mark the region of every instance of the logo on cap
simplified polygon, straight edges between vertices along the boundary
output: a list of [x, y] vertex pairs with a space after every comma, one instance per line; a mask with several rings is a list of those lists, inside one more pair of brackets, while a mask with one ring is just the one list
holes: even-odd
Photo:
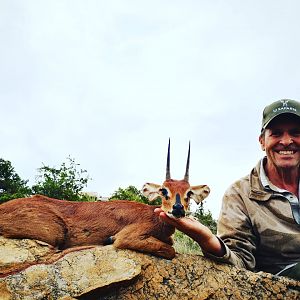
[[282, 102], [282, 107], [275, 108], [274, 107], [273, 112], [276, 113], [280, 111], [284, 111], [287, 110], [295, 112], [297, 112], [297, 109], [291, 106], [288, 106], [288, 104], [289, 100], [280, 100], [281, 104]]
[[283, 105], [283, 107], [287, 107], [289, 100], [281, 100], [281, 102]]

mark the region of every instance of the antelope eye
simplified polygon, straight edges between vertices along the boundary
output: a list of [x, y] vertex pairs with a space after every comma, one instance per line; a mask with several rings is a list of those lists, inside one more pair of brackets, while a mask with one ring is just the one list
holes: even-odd
[[187, 194], [187, 197], [190, 198], [193, 194], [192, 190], [191, 192], [190, 190]]
[[168, 193], [167, 189], [163, 188], [159, 190], [161, 191], [161, 192], [164, 197], [167, 197]]

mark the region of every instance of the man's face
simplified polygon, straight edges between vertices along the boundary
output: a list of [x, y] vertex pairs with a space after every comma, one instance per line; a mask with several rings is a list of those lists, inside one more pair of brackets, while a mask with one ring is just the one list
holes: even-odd
[[267, 127], [264, 134], [259, 138], [262, 148], [266, 153], [268, 159], [268, 163], [269, 167], [274, 167], [277, 169], [299, 168], [300, 162], [300, 118], [289, 114], [282, 114], [274, 119]]

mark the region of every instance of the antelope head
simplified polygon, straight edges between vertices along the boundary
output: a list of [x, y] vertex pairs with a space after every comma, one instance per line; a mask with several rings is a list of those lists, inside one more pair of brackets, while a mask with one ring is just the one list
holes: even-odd
[[171, 179], [170, 170], [170, 141], [169, 139], [168, 150], [166, 172], [166, 179], [162, 185], [155, 184], [149, 183], [144, 184], [142, 191], [145, 196], [148, 197], [149, 201], [153, 201], [159, 197], [162, 199], [162, 203], [161, 207], [166, 214], [170, 217], [175, 218], [179, 218], [184, 217], [188, 209], [189, 205], [190, 199], [192, 199], [198, 204], [204, 200], [208, 195], [210, 191], [209, 187], [205, 185], [190, 186], [189, 181], [189, 174], [190, 152], [190, 143], [189, 145], [187, 161], [185, 174], [183, 180], [177, 180]]

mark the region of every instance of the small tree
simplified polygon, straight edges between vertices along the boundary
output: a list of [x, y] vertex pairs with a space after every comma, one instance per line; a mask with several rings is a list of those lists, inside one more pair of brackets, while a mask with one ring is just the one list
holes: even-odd
[[122, 188], [120, 188], [112, 194], [112, 195], [109, 200], [128, 200], [143, 203], [153, 205], [159, 205], [161, 202], [162, 201], [158, 199], [150, 202], [147, 197], [146, 197], [134, 186], [131, 185], [124, 189]]
[[195, 212], [193, 214], [194, 217], [199, 220], [202, 224], [206, 226], [215, 234], [217, 233], [217, 222], [214, 220], [210, 211], [205, 212], [204, 210], [203, 203], [202, 201], [199, 206]]
[[51, 197], [58, 199], [61, 199], [77, 201], [83, 201], [87, 200], [85, 195], [80, 193], [87, 183], [90, 178], [87, 174], [87, 171], [82, 169], [78, 170], [78, 166], [81, 165], [74, 162], [76, 161], [69, 156], [67, 159], [69, 161], [66, 163], [62, 163], [59, 168], [51, 167], [45, 165], [37, 170], [41, 173], [36, 177], [37, 183], [32, 188], [34, 194], [42, 194], [46, 196]]
[[13, 199], [18, 198], [25, 197], [31, 194], [31, 189], [27, 186], [28, 180], [22, 180], [18, 174], [17, 174], [12, 166], [10, 161], [0, 158], [0, 203]]

